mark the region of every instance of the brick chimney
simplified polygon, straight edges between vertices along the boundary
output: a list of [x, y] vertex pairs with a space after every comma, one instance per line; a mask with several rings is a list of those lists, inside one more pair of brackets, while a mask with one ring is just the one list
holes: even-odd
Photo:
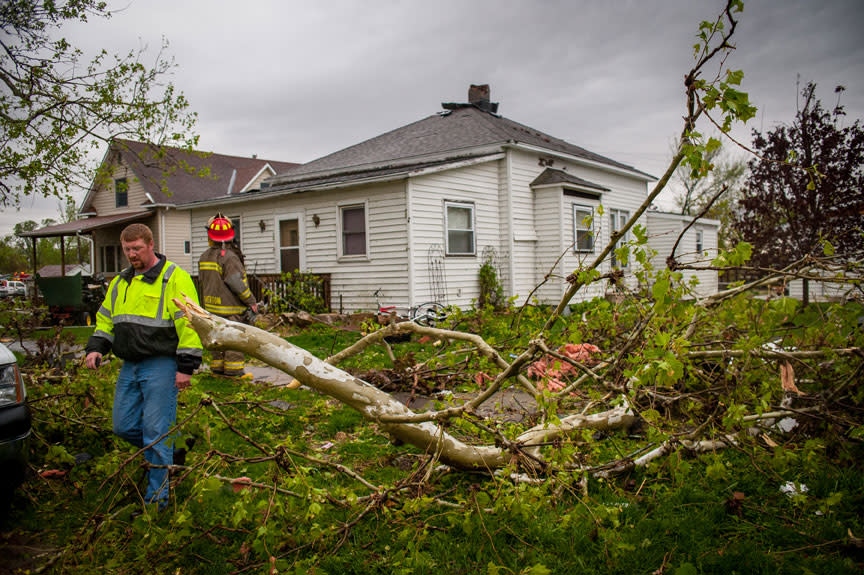
[[488, 84], [478, 85], [471, 84], [469, 88], [468, 95], [468, 100], [469, 104], [473, 105], [482, 110], [494, 113], [497, 112], [498, 103], [492, 103], [490, 100], [490, 87]]

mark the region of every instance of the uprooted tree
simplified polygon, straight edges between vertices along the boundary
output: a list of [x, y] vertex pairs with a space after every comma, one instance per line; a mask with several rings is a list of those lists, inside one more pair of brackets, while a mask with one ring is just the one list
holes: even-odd
[[[586, 428], [604, 430], [633, 426], [637, 421], [649, 427], [650, 449], [589, 470], [598, 476], [640, 465], [680, 447], [693, 451], [718, 449], [736, 442], [735, 433], [758, 421], [830, 410], [832, 401], [845, 394], [854, 380], [839, 374], [860, 372], [862, 350], [853, 343], [847, 319], [829, 310], [823, 320], [832, 327], [789, 350], [784, 347], [783, 333], [798, 308], [795, 303], [782, 299], [765, 305], [751, 330], [735, 324], [742, 294], [791, 278], [831, 277], [833, 282], [848, 282], [850, 296], [859, 285], [861, 253], [839, 260], [830, 256], [801, 258], [779, 269], [763, 268], [760, 279], [693, 301], [692, 286], [683, 279], [681, 269], [722, 269], [745, 266], [752, 247], [745, 243], [723, 252], [710, 264], [686, 265], [670, 256], [666, 268], [654, 269], [644, 230], [635, 224], [681, 165], [694, 177], [704, 177], [711, 169], [708, 156], [720, 143], [703, 139], [696, 124], [703, 116], [725, 131], [755, 115], [746, 94], [737, 89], [743, 74], [724, 68], [741, 3], [730, 0], [718, 20], [700, 25], [695, 65], [685, 76], [686, 114], [671, 164], [624, 227], [614, 233], [593, 260], [568, 276], [566, 293], [524, 349], [506, 356], [476, 334], [420, 326], [410, 322], [393, 324], [371, 334], [324, 361], [266, 331], [213, 317], [190, 301], [179, 302], [207, 348], [240, 350], [290, 374], [304, 384], [349, 405], [395, 438], [418, 447], [434, 459], [456, 468], [471, 470], [513, 469], [533, 474], [558, 470], [588, 471], [575, 458], [562, 463], [545, 457], [543, 447], [565, 434]], [[386, 393], [338, 368], [339, 362], [401, 332], [414, 332], [439, 341], [457, 341], [468, 345], [494, 368], [487, 387], [471, 401], [417, 414]], [[600, 267], [631, 228], [636, 239], [624, 248], [639, 265], [636, 275], [643, 289], [621, 287], [633, 296], [600, 331], [589, 326], [591, 320], [564, 314], [581, 288], [598, 281], [622, 282], [618, 274], [601, 274]], [[515, 384], [534, 396], [543, 408], [541, 423], [515, 434], [505, 434], [494, 422], [481, 419], [476, 410], [501, 389]], [[811, 398], [806, 405], [793, 405], [796, 394], [793, 364], [835, 383], [833, 391]], [[553, 386], [528, 378], [528, 369], [538, 361], [552, 362], [572, 375], [565, 384]], [[752, 381], [752, 363], [770, 362], [779, 364], [783, 382]], [[557, 413], [572, 393], [592, 389], [592, 399], [576, 414]], [[569, 354], [563, 343], [589, 341], [603, 340], [602, 355]], [[718, 384], [730, 397], [741, 396], [732, 405], [717, 400]], [[460, 438], [449, 431], [448, 423], [464, 420]], [[476, 441], [464, 438], [465, 429], [474, 431]], [[751, 387], [751, 393], [736, 393], [736, 386]]]

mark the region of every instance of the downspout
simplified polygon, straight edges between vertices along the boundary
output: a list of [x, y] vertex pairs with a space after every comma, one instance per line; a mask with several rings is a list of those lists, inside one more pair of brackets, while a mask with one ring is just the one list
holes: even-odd
[[160, 232], [159, 236], [160, 242], [160, 252], [164, 255], [166, 254], [165, 247], [166, 246], [165, 239], [166, 234], [165, 221], [165, 215], [167, 209], [160, 209]]
[[415, 269], [412, 227], [413, 229], [412, 218], [413, 209], [412, 202], [412, 178], [408, 177], [406, 180], [405, 194], [406, 192], [406, 222], [407, 234], [408, 280], [408, 307], [411, 308], [416, 304], [415, 297]]
[[90, 275], [95, 276], [98, 272], [97, 268], [95, 244], [95, 238], [93, 232], [90, 235], [90, 244], [89, 248], [90, 254]]
[[513, 207], [512, 163], [512, 149], [507, 149], [506, 156], [506, 184], [508, 229], [507, 235], [509, 278], [509, 292], [508, 296], [512, 297], [516, 295], [515, 260], [514, 224]]

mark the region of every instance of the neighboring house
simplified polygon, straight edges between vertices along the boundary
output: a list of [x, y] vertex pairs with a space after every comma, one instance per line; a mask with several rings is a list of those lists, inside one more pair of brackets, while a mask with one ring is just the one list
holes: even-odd
[[[808, 300], [812, 302], [843, 302], [855, 299], [864, 299], [864, 288], [862, 288], [862, 277], [852, 272], [847, 272], [845, 277], [856, 278], [857, 282], [833, 282], [828, 280], [831, 276], [826, 273], [816, 270], [809, 273], [814, 275], [827, 277], [825, 281], [809, 280], [807, 290]], [[792, 279], [787, 285], [789, 296], [802, 301], [804, 300], [804, 281], [800, 279]]]
[[89, 264], [77, 264], [64, 266], [53, 264], [43, 266], [37, 270], [37, 275], [42, 278], [68, 276], [78, 275], [91, 276]]
[[[667, 258], [674, 253], [677, 263], [705, 267], [710, 266], [712, 261], [718, 254], [718, 233], [720, 222], [716, 220], [700, 219], [688, 228], [693, 220], [692, 216], [649, 210], [646, 214], [646, 227], [648, 231], [648, 245], [658, 253], [651, 262], [655, 269], [667, 266]], [[718, 272], [709, 270], [681, 270], [684, 276], [684, 281], [688, 282], [695, 277], [699, 282], [694, 291], [697, 296], [706, 296], [718, 292]]]
[[[111, 143], [102, 161], [100, 176], [95, 179], [79, 211], [80, 219], [23, 233], [27, 237], [73, 236], [79, 234], [89, 234], [93, 238], [91, 259], [96, 273], [113, 276], [128, 265], [120, 245], [120, 232], [130, 222], [146, 223], [153, 231], [156, 250], [187, 270], [192, 270], [190, 212], [178, 210], [178, 206], [192, 202], [218, 198], [229, 198], [258, 189], [264, 179], [292, 168], [298, 164], [162, 147], [116, 138]], [[66, 265], [65, 275], [69, 274], [70, 266]]]
[[[374, 309], [376, 290], [381, 290], [381, 303], [407, 307], [431, 300], [468, 307], [479, 295], [478, 270], [485, 255], [494, 254], [505, 294], [523, 302], [529, 295], [544, 303], [557, 303], [566, 288], [565, 277], [584, 263], [592, 261], [613, 230], [618, 229], [645, 200], [650, 175], [498, 115], [496, 103], [490, 102], [488, 86], [471, 86], [468, 103], [443, 104], [443, 111], [265, 180], [259, 190], [196, 201], [177, 207], [190, 215], [193, 263], [207, 246], [205, 222], [217, 209], [240, 223], [239, 230], [248, 268], [262, 274], [294, 270], [330, 274], [333, 308], [349, 311]], [[605, 294], [606, 281], [583, 288], [578, 300]], [[716, 227], [713, 240], [705, 240], [705, 250], [716, 245]], [[605, 261], [600, 271], [608, 271], [613, 262]]]

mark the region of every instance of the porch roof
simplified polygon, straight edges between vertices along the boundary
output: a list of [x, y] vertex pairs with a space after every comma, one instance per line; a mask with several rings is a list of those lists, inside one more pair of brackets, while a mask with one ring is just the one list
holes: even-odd
[[148, 210], [135, 212], [91, 217], [45, 227], [30, 231], [23, 232], [17, 235], [24, 237], [50, 237], [65, 236], [90, 233], [94, 230], [122, 223], [131, 222], [143, 219], [152, 215], [153, 211]]

